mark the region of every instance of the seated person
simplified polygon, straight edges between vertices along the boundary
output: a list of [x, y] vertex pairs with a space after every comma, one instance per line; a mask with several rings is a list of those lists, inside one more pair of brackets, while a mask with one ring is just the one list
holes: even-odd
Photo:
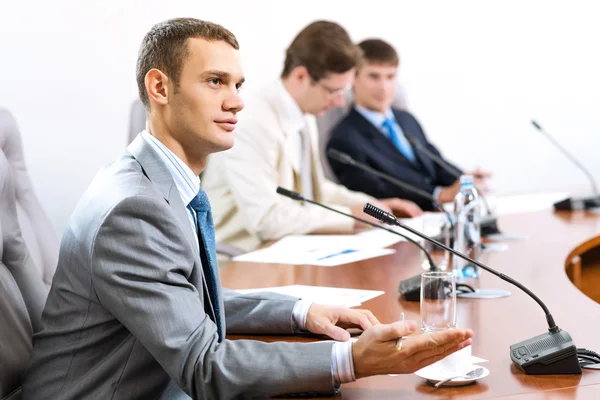
[[[358, 46], [363, 50], [363, 62], [357, 73], [353, 86], [355, 98], [355, 103], [345, 118], [333, 129], [327, 147], [346, 153], [359, 162], [364, 163], [399, 180], [432, 194], [440, 203], [452, 201], [461, 185], [457, 177], [435, 163], [433, 159], [422, 151], [412, 146], [407, 136], [419, 142], [427, 149], [440, 157], [440, 153], [427, 139], [419, 123], [409, 112], [391, 108], [397, 86], [396, 81], [399, 62], [398, 54], [392, 46], [378, 38], [362, 41]], [[333, 171], [340, 183], [352, 190], [361, 191], [377, 198], [399, 197], [411, 200], [425, 210], [429, 211], [435, 209], [431, 201], [352, 166], [342, 164], [327, 156]], [[489, 174], [476, 170], [476, 186], [483, 187], [483, 180]], [[460, 173], [459, 168], [451, 166]]]
[[[343, 28], [333, 22], [319, 21], [309, 25], [298, 34], [287, 50], [282, 75], [256, 93], [245, 95], [246, 116], [238, 122], [235, 134], [236, 146], [230, 151], [211, 155], [202, 179], [204, 188], [211, 199], [219, 199], [213, 206], [217, 242], [227, 243], [248, 251], [255, 249], [265, 242], [278, 239], [290, 234], [325, 233], [350, 233], [357, 225], [352, 219], [312, 205], [300, 203], [278, 195], [275, 189], [280, 186], [362, 218], [367, 218], [361, 210], [365, 203], [375, 201], [371, 196], [351, 191], [325, 178], [317, 148], [316, 116], [333, 107], [344, 106], [345, 91], [349, 90], [361, 52]], [[414, 203], [391, 196], [377, 204], [402, 216], [415, 216], [423, 212]]]
[[[155, 25], [142, 41], [137, 64], [138, 91], [148, 114], [148, 129], [139, 134], [116, 162], [103, 169], [95, 178], [77, 206], [62, 239], [58, 266], [42, 316], [42, 328], [34, 334], [33, 355], [23, 382], [23, 399], [178, 399], [259, 399], [285, 394], [315, 392], [333, 394], [338, 385], [371, 375], [413, 372], [471, 344], [471, 330], [455, 329], [416, 335], [397, 352], [394, 347], [397, 339], [416, 331], [415, 320], [382, 325], [369, 311], [322, 305], [287, 296], [265, 293], [241, 295], [220, 287], [210, 206], [198, 178], [210, 153], [227, 150], [233, 145], [234, 120], [244, 107], [238, 91], [244, 80], [236, 37], [220, 25], [184, 17]], [[227, 339], [230, 334], [289, 334], [300, 331], [324, 334], [338, 340], [309, 343], [268, 343], [260, 341]], [[359, 327], [365, 330], [354, 344], [345, 327]]]

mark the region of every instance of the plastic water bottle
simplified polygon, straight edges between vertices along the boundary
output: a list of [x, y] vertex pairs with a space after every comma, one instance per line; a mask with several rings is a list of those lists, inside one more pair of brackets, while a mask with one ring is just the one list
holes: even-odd
[[[471, 258], [478, 261], [480, 257], [481, 249], [481, 220], [479, 195], [474, 185], [474, 178], [470, 175], [462, 175], [460, 179], [461, 186], [454, 199], [454, 210], [456, 221], [454, 235], [454, 249], [467, 255]], [[466, 278], [479, 278], [479, 268], [463, 259], [454, 256], [452, 259], [453, 271], [457, 279]]]

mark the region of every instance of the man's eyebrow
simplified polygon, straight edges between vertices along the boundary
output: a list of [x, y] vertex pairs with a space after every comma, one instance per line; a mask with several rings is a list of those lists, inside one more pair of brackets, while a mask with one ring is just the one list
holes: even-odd
[[200, 75], [202, 78], [207, 77], [216, 77], [225, 80], [229, 79], [231, 75], [227, 72], [218, 70], [207, 70], [209, 71], [205, 71]]
[[[212, 77], [215, 77], [220, 79], [224, 81], [229, 81], [231, 78], [231, 74], [227, 72], [219, 70], [207, 70], [209, 71], [205, 71], [200, 75], [201, 79]], [[245, 78], [241, 76], [241, 79], [236, 83], [241, 84], [245, 83]]]
[[[223, 81], [229, 81], [231, 78], [231, 74], [227, 72], [219, 70], [209, 70], [202, 73], [201, 72], [200, 79], [212, 78], [215, 77], [220, 79]], [[245, 78], [241, 76], [241, 79], [236, 83], [240, 85], [245, 82]]]

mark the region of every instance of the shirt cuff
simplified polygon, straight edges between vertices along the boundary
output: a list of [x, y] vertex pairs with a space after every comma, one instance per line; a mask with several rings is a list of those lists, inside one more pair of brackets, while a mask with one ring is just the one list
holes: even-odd
[[332, 348], [331, 361], [332, 373], [335, 385], [356, 381], [354, 370], [352, 354], [352, 341], [345, 342], [335, 342]]
[[299, 299], [295, 304], [292, 313], [292, 328], [294, 333], [306, 332], [306, 322], [308, 311], [313, 302], [311, 301]]
[[443, 188], [444, 190], [444, 187], [440, 186], [436, 186], [433, 192], [433, 197], [438, 204], [442, 204], [442, 203], [439, 198], [440, 193]]

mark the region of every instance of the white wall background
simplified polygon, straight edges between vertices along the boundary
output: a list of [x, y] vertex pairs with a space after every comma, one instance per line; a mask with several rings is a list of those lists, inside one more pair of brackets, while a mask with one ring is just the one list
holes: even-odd
[[0, 106], [8, 107], [17, 118], [22, 131], [28, 165], [37, 192], [58, 231], [62, 231], [73, 208], [99, 167], [117, 158], [126, 146], [130, 104], [137, 94], [135, 83], [135, 61], [140, 40], [153, 23], [176, 16], [191, 16], [221, 23], [236, 34], [241, 45], [249, 90], [279, 74], [286, 46], [301, 28], [316, 19], [332, 19], [342, 24], [356, 41], [369, 37], [382, 37], [396, 46], [401, 56], [401, 80], [407, 89], [410, 107], [421, 121], [432, 140], [440, 146], [448, 157], [464, 167], [483, 166], [495, 173], [493, 185], [498, 194], [580, 187], [586, 184], [585, 178], [529, 125], [534, 117], [585, 164], [600, 181], [600, 25], [598, 19], [600, 5], [592, 1], [381, 1], [286, 1], [118, 0], [84, 1], [74, 0], [32, 1], [0, 0]]

